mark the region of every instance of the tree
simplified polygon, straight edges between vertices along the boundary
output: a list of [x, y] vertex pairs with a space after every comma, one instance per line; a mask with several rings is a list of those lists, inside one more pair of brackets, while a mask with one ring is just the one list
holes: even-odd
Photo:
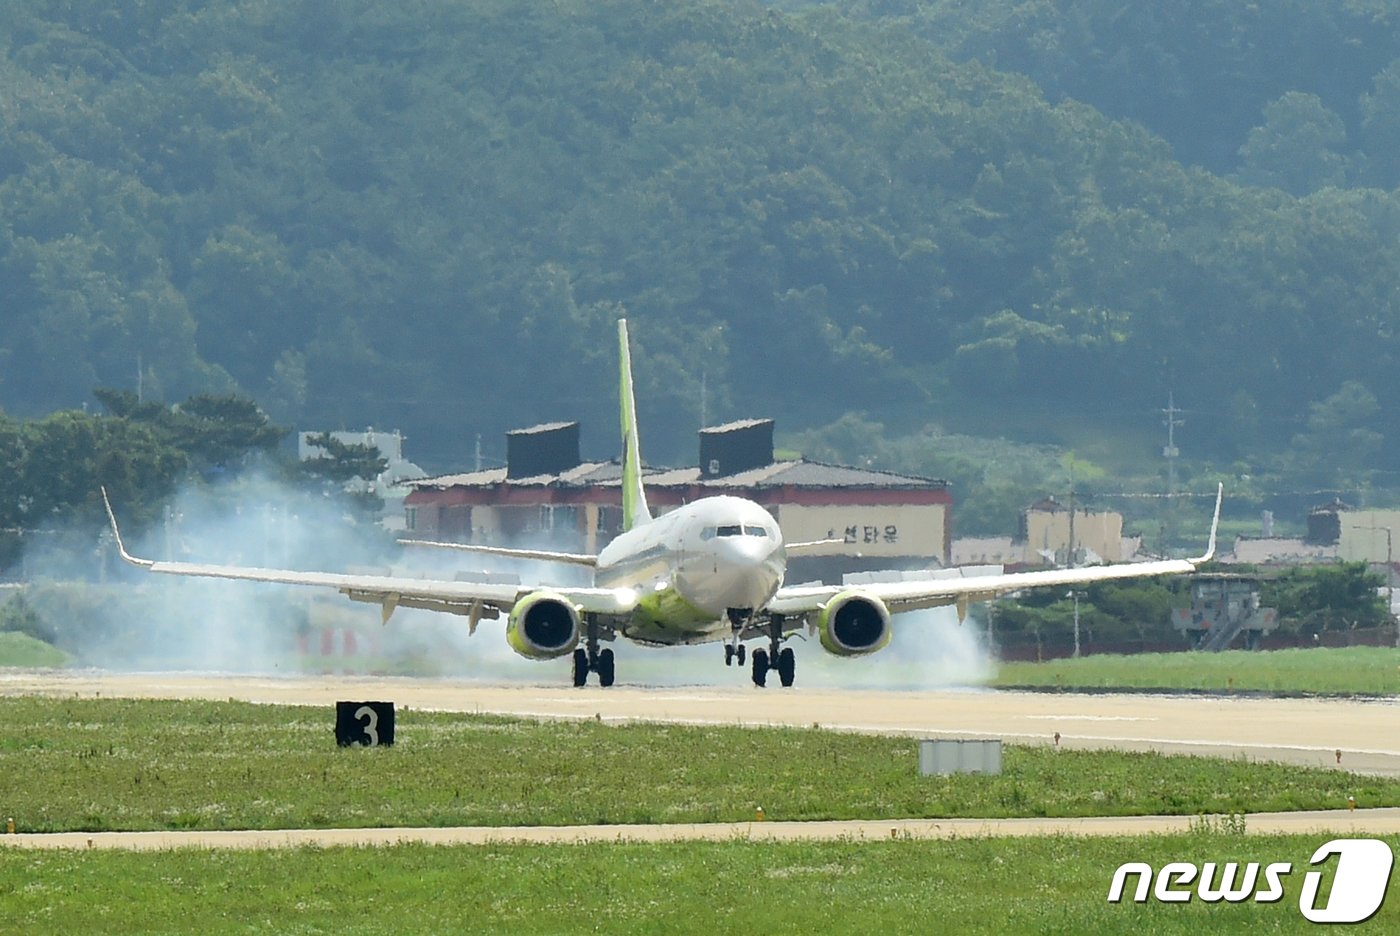
[[1368, 179], [1373, 184], [1389, 189], [1400, 185], [1400, 59], [1396, 59], [1373, 78], [1373, 91], [1362, 96], [1360, 105], [1362, 114], [1361, 137]]
[[1384, 436], [1371, 427], [1381, 408], [1376, 396], [1359, 381], [1346, 381], [1335, 393], [1310, 407], [1305, 430], [1293, 437], [1290, 452], [1284, 459], [1308, 481], [1328, 488], [1340, 490], [1359, 484], [1373, 467], [1384, 442]]
[[275, 425], [256, 403], [243, 397], [229, 396], [195, 395], [176, 405], [140, 401], [129, 391], [100, 388], [93, 393], [112, 415], [120, 419], [149, 426], [165, 444], [182, 452], [196, 470], [207, 474], [235, 470], [255, 455], [270, 455], [290, 431]]
[[1331, 565], [1293, 567], [1277, 578], [1264, 580], [1261, 590], [1261, 605], [1278, 608], [1280, 619], [1290, 628], [1302, 633], [1377, 626], [1386, 622], [1390, 615], [1381, 591], [1382, 576], [1370, 571], [1365, 562], [1343, 563]]
[[1342, 151], [1346, 143], [1346, 129], [1340, 118], [1325, 107], [1317, 95], [1290, 91], [1264, 108], [1264, 124], [1251, 130], [1239, 153], [1242, 165], [1237, 177], [1246, 184], [1280, 188], [1292, 194], [1301, 196], [1325, 187], [1343, 186], [1346, 181], [1348, 159]]
[[388, 460], [384, 458], [377, 447], [368, 443], [344, 443], [328, 432], [309, 436], [306, 441], [309, 446], [322, 450], [325, 454], [301, 462], [302, 469], [307, 475], [327, 481], [342, 483], [354, 479], [373, 481], [388, 468]]

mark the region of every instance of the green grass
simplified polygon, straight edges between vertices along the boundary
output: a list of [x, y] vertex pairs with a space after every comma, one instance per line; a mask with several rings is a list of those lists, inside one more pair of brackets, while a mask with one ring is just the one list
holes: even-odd
[[1001, 663], [991, 685], [1105, 689], [1150, 688], [1177, 690], [1240, 691], [1382, 695], [1400, 695], [1400, 649], [1371, 647], [1296, 649], [1260, 652], [1184, 653], [1126, 655], [1098, 655], [1036, 663]]
[[[316, 933], [361, 934], [475, 933], [544, 934], [602, 931], [612, 933], [1053, 933], [1080, 934], [1305, 931], [1297, 905], [1309, 857], [1327, 837], [1267, 837], [1193, 833], [1167, 837], [1086, 839], [1065, 838], [805, 843], [686, 843], [298, 849], [281, 851], [40, 852], [0, 849], [0, 903], [5, 931], [29, 934], [112, 933]], [[1106, 897], [1115, 868], [1132, 859], [1160, 868], [1169, 861], [1291, 862], [1294, 871], [1283, 879], [1286, 896], [1276, 903], [1107, 904]], [[1395, 932], [1400, 926], [1400, 902], [1391, 898], [1371, 921], [1347, 932]]]
[[70, 657], [62, 651], [44, 642], [25, 634], [16, 632], [0, 632], [0, 667], [49, 668], [64, 666], [68, 663]]
[[0, 817], [14, 817], [21, 831], [594, 824], [743, 821], [761, 804], [770, 820], [1230, 813], [1343, 807], [1352, 795], [1362, 807], [1400, 805], [1400, 780], [1237, 760], [1008, 746], [1001, 777], [919, 777], [916, 740], [813, 729], [604, 724], [594, 721], [530, 721], [489, 716], [399, 711], [398, 745], [385, 749], [337, 749], [332, 736], [333, 709], [205, 702], [0, 698]]

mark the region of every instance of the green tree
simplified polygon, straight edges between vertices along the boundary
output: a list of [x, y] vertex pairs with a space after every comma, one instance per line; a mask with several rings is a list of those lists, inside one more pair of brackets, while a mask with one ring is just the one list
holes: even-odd
[[1362, 114], [1361, 137], [1365, 158], [1368, 181], [1384, 188], [1393, 188], [1400, 183], [1400, 59], [1396, 59], [1374, 77], [1372, 90], [1362, 96], [1360, 105]]
[[1377, 626], [1386, 622], [1390, 616], [1380, 589], [1383, 578], [1370, 570], [1364, 562], [1344, 563], [1290, 568], [1279, 577], [1265, 580], [1261, 589], [1261, 605], [1278, 609], [1280, 619], [1290, 629], [1303, 633]]
[[1332, 395], [1310, 407], [1305, 430], [1293, 437], [1287, 461], [1307, 481], [1324, 487], [1343, 489], [1361, 482], [1383, 446], [1384, 437], [1371, 426], [1380, 409], [1379, 401], [1369, 389], [1357, 381], [1347, 381]]
[[309, 436], [306, 443], [326, 453], [301, 462], [301, 469], [310, 476], [327, 481], [342, 483], [354, 479], [372, 481], [385, 471], [389, 464], [376, 446], [368, 443], [344, 443], [328, 432]]
[[1288, 92], [1265, 107], [1263, 124], [1251, 130], [1239, 153], [1242, 165], [1237, 177], [1246, 184], [1281, 188], [1295, 195], [1304, 195], [1322, 188], [1345, 185], [1348, 161], [1345, 154], [1346, 130], [1341, 118], [1326, 108], [1316, 95], [1297, 92]]
[[141, 402], [129, 391], [100, 388], [93, 393], [115, 417], [150, 427], [165, 444], [182, 452], [196, 471], [203, 472], [235, 470], [253, 457], [271, 455], [290, 430], [275, 425], [254, 401], [236, 396], [196, 395], [177, 405]]

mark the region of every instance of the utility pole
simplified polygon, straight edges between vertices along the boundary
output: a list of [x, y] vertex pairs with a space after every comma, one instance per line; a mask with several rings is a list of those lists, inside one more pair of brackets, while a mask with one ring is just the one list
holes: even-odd
[[1075, 495], [1075, 476], [1073, 455], [1071, 454], [1069, 467], [1070, 477], [1068, 502], [1069, 510], [1069, 521], [1067, 565], [1071, 568], [1077, 567], [1075, 544], [1075, 514], [1076, 510]]
[[1073, 600], [1073, 658], [1079, 658], [1081, 654], [1080, 637], [1080, 629], [1079, 602], [1080, 592], [1076, 590], [1070, 590], [1069, 595]]
[[[1392, 531], [1391, 527], [1376, 527], [1374, 523], [1369, 529], [1374, 532], [1384, 532], [1386, 536], [1387, 548], [1386, 571], [1386, 616], [1388, 621], [1394, 620], [1392, 613], [1393, 601], [1393, 554]], [[1396, 648], [1400, 648], [1400, 622], [1397, 622]], [[1368, 543], [1368, 555], [1370, 551]]]
[[707, 429], [707, 369], [702, 369], [702, 373], [700, 399], [700, 429]]
[[1163, 525], [1164, 540], [1163, 547], [1175, 539], [1176, 529], [1176, 461], [1180, 453], [1175, 443], [1175, 429], [1185, 422], [1178, 417], [1183, 411], [1174, 406], [1174, 393], [1169, 390], [1169, 403], [1167, 408], [1161, 411], [1165, 415], [1164, 423], [1167, 429], [1167, 443], [1163, 450], [1163, 455], [1168, 461], [1168, 478], [1166, 508], [1166, 521]]
[[1183, 425], [1184, 421], [1178, 418], [1183, 411], [1174, 406], [1174, 394], [1169, 390], [1169, 404], [1167, 408], [1161, 411], [1165, 416], [1164, 423], [1167, 429], [1167, 444], [1163, 450], [1163, 455], [1168, 461], [1168, 496], [1174, 496], [1176, 492], [1176, 460], [1179, 456], [1179, 450], [1175, 444], [1174, 437], [1174, 431], [1177, 426]]

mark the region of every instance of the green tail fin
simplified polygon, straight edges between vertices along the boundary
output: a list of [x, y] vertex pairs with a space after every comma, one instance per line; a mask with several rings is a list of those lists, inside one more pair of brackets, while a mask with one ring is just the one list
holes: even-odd
[[620, 349], [620, 379], [621, 429], [623, 444], [622, 469], [623, 530], [629, 530], [652, 519], [647, 503], [641, 477], [641, 464], [626, 319], [619, 319], [618, 326]]

